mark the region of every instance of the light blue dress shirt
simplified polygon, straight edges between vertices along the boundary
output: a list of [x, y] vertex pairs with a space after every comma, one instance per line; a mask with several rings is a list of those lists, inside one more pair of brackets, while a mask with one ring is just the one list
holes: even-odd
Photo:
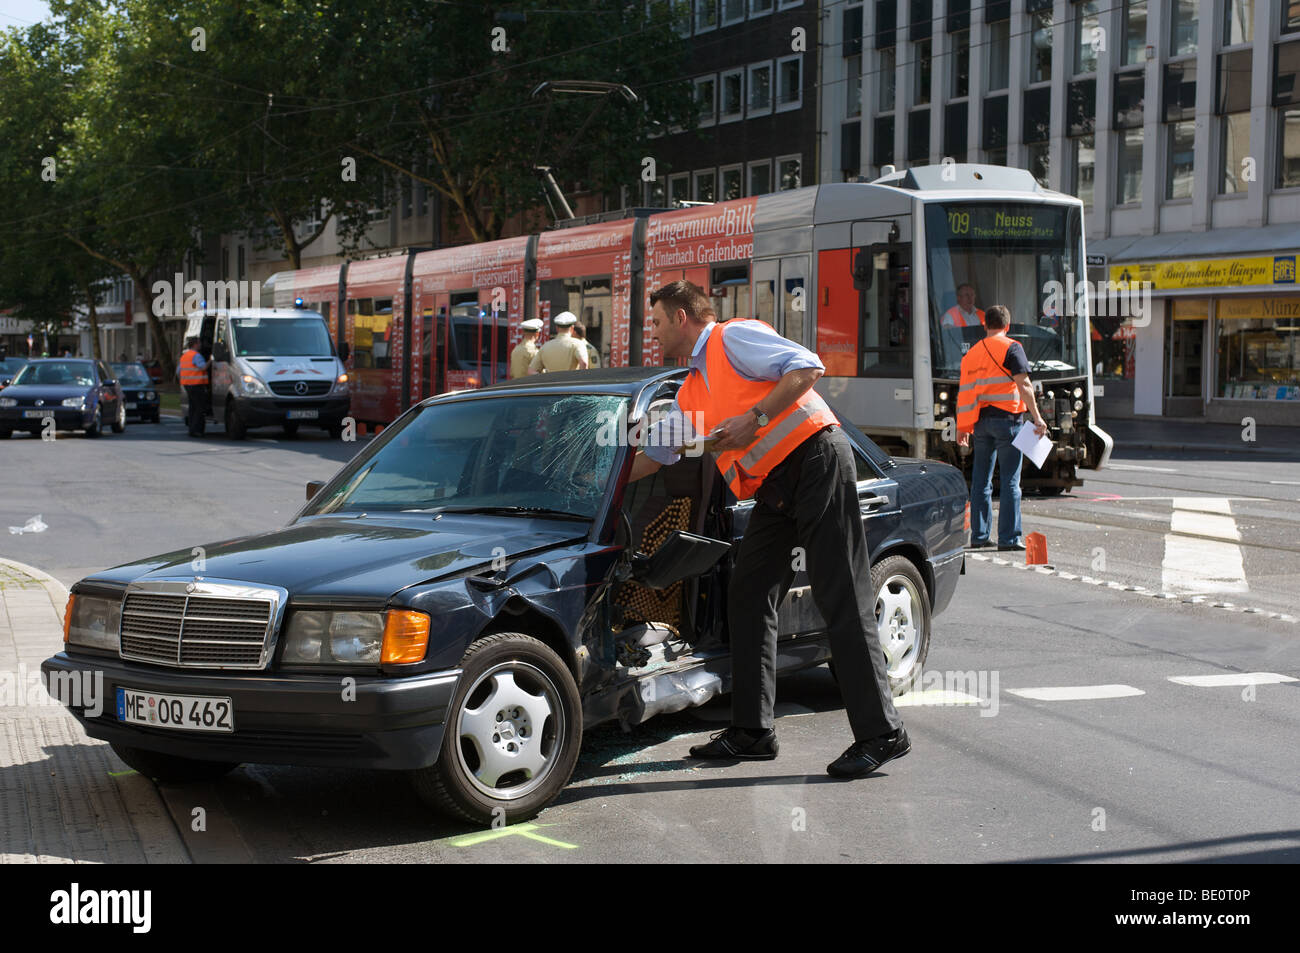
[[[770, 325], [760, 322], [737, 322], [729, 325], [723, 341], [724, 352], [735, 371], [743, 378], [753, 381], [777, 381], [791, 371], [806, 368], [824, 369], [824, 365], [817, 355], [798, 344], [779, 335]], [[648, 431], [646, 440], [641, 449], [653, 460], [665, 466], [680, 460], [679, 448], [696, 440], [696, 431], [675, 399], [671, 405]], [[709, 338], [718, 326], [714, 321], [706, 326], [697, 340], [692, 352], [689, 374], [700, 373], [708, 386], [705, 348]]]

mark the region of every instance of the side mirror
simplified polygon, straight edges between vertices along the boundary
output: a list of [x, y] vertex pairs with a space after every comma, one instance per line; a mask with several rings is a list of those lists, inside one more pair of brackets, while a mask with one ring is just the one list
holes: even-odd
[[338, 357], [341, 362], [346, 362], [350, 355], [350, 347], [347, 341], [342, 341], [338, 347]]
[[681, 580], [703, 574], [713, 567], [731, 548], [731, 544], [678, 530], [672, 533], [651, 557], [638, 554], [633, 557], [631, 578], [649, 588], [659, 590], [664, 589]]
[[311, 501], [314, 497], [322, 488], [325, 484], [325, 481], [309, 481], [306, 485], [306, 501]]

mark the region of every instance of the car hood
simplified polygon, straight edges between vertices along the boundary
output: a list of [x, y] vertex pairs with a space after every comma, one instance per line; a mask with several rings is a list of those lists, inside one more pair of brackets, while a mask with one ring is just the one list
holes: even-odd
[[276, 381], [290, 381], [302, 379], [332, 381], [340, 372], [333, 357], [326, 355], [270, 357], [252, 355], [241, 357], [240, 362], [246, 369], [244, 373], [254, 373], [268, 384]]
[[26, 401], [41, 399], [48, 401], [60, 401], [65, 398], [83, 396], [93, 389], [93, 385], [33, 385], [19, 384], [5, 387], [5, 396]]
[[586, 539], [589, 524], [549, 519], [502, 517], [473, 514], [446, 514], [436, 520], [430, 513], [379, 517], [311, 517], [272, 532], [203, 546], [201, 553], [191, 548], [119, 566], [84, 579], [114, 583], [200, 577], [209, 580], [231, 580], [284, 587], [293, 599], [381, 600], [404, 588], [482, 566], [501, 556], [508, 557]]

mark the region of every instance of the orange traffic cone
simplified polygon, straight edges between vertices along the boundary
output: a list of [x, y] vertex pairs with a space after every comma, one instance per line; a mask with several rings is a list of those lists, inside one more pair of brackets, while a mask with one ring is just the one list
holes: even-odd
[[1026, 565], [1045, 565], [1048, 561], [1046, 538], [1043, 533], [1034, 533], [1026, 534], [1025, 540], [1026, 546]]

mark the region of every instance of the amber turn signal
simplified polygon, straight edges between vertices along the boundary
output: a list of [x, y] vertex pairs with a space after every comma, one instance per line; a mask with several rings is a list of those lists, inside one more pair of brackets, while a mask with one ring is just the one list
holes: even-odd
[[382, 645], [381, 660], [382, 664], [402, 664], [422, 661], [426, 655], [430, 626], [430, 616], [417, 610], [387, 610]]
[[75, 594], [69, 594], [68, 600], [66, 605], [63, 623], [64, 641], [66, 645], [69, 640], [71, 620], [73, 616], [75, 598]]

